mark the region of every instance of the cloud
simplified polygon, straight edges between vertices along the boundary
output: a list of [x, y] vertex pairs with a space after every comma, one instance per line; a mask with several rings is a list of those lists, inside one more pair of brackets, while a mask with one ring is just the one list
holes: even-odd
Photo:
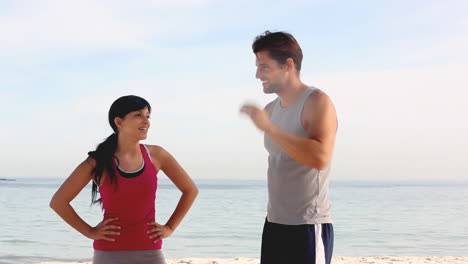
[[124, 20], [115, 14], [110, 8], [91, 0], [75, 1], [48, 0], [44, 1], [29, 2], [26, 6], [16, 6], [11, 12], [0, 19], [0, 49], [4, 55], [18, 55], [22, 53], [31, 54], [39, 54], [44, 51], [67, 52], [75, 52], [80, 49], [88, 50], [103, 49], [129, 49], [144, 46], [144, 32], [130, 20]]
[[[200, 177], [231, 177], [237, 170], [219, 176], [219, 165], [242, 164], [237, 171], [244, 178], [249, 176], [247, 168], [257, 167], [257, 171], [263, 171], [266, 157], [262, 145], [262, 135], [247, 118], [242, 118], [238, 112], [240, 104], [249, 98], [261, 105], [269, 99], [263, 97], [260, 89], [251, 89], [260, 85], [251, 77], [251, 81], [239, 81], [225, 84], [221, 87], [214, 89], [207, 88], [207, 83], [202, 80], [161, 80], [157, 79], [139, 80], [129, 80], [123, 83], [109, 83], [107, 87], [77, 96], [69, 96], [26, 112], [20, 109], [19, 113], [24, 116], [19, 120], [0, 131], [0, 141], [3, 148], [1, 159], [5, 164], [4, 168], [9, 177], [30, 176], [64, 176], [85, 157], [87, 153], [112, 132], [107, 122], [107, 112], [112, 102], [122, 95], [133, 94], [145, 97], [153, 106], [152, 125], [146, 143], [162, 145], [174, 154], [187, 170]], [[28, 146], [29, 151], [24, 152], [17, 148], [17, 142], [24, 146]], [[31, 161], [26, 167], [17, 162], [26, 159]], [[28, 168], [35, 167], [34, 173]]]
[[[254, 78], [254, 58], [250, 50], [251, 40], [259, 30], [282, 14], [282, 5], [263, 7], [261, 2], [244, 12], [246, 19], [237, 20], [238, 11], [232, 3], [213, 1], [143, 1], [136, 3], [128, 1], [93, 1], [67, 2], [50, 0], [23, 4], [15, 1], [0, 18], [0, 46], [2, 81], [0, 108], [6, 117], [0, 132], [1, 157], [3, 172], [21, 176], [50, 176], [65, 175], [99, 142], [110, 133], [106, 115], [111, 102], [123, 94], [136, 94], [147, 98], [153, 105], [153, 125], [147, 142], [166, 146], [189, 171], [204, 177], [218, 177], [220, 167], [234, 176], [264, 177], [267, 155], [262, 145], [262, 135], [249, 120], [237, 114], [240, 104], [248, 99], [263, 105], [274, 98], [262, 94], [260, 85]], [[343, 20], [337, 20], [335, 25], [319, 24], [321, 30], [312, 32], [307, 23], [298, 23], [301, 27], [292, 26], [303, 17], [296, 15], [290, 22], [290, 31], [305, 45], [304, 80], [325, 90], [335, 102], [340, 124], [334, 164], [334, 177], [344, 179], [380, 177], [390, 179], [397, 177], [441, 177], [447, 173], [453, 177], [468, 170], [461, 158], [467, 156], [467, 107], [464, 101], [468, 96], [466, 33], [467, 21], [459, 10], [450, 18], [452, 5], [443, 9], [444, 20], [432, 11], [425, 9], [413, 17], [413, 11], [397, 16], [398, 11], [369, 21], [375, 25], [357, 30], [359, 43], [345, 42], [347, 28], [342, 26]], [[324, 55], [312, 59], [306, 49], [322, 44]], [[329, 6], [324, 3], [314, 11], [328, 10]], [[380, 42], [367, 36], [379, 32]], [[315, 68], [313, 76], [307, 74], [312, 64]], [[430, 26], [419, 26], [418, 21], [429, 22]], [[28, 167], [21, 163], [22, 159], [30, 161]], [[428, 30], [415, 35], [411, 35], [420, 29]], [[353, 16], [369, 15], [357, 12]], [[362, 42], [369, 46], [358, 47]]]
[[313, 77], [307, 75], [304, 79], [313, 83], [328, 93], [334, 102], [338, 112], [339, 126], [334, 163], [334, 175], [339, 179], [357, 178], [364, 179], [461, 179], [468, 174], [468, 166], [461, 160], [468, 155], [468, 115], [468, 107], [465, 102], [468, 97], [468, 75], [468, 65], [455, 65], [450, 66], [402, 69], [392, 71], [338, 72], [320, 73]]
[[447, 2], [427, 1], [422, 4], [415, 3], [402, 10], [401, 8], [385, 14], [381, 22], [374, 25], [378, 28], [381, 39], [386, 41], [381, 43], [376, 51], [386, 55], [386, 63], [391, 63], [399, 59], [399, 64], [412, 65], [416, 62], [420, 64], [448, 64], [456, 62], [461, 63], [466, 63], [468, 56], [468, 49], [464, 48], [468, 45], [468, 19], [465, 14], [468, 7], [467, 1], [453, 1]]

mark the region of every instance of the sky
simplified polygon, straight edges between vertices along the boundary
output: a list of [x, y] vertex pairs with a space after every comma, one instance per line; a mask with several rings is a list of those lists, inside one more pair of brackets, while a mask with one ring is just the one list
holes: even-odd
[[468, 180], [468, 89], [468, 2], [419, 0], [409, 1], [310, 1], [293, 0], [287, 1], [159, 0], [124, 1], [0, 0], [0, 112], [2, 116], [0, 131], [0, 178], [43, 177], [65, 178], [112, 131], [107, 122], [107, 112], [112, 102], [120, 96], [132, 94], [144, 97], [152, 106], [152, 124], [145, 144], [161, 145], [172, 154], [194, 179], [266, 179], [267, 153], [263, 146], [263, 136], [246, 117], [239, 114], [239, 107], [245, 102], [252, 102], [262, 106], [275, 99], [275, 95], [264, 95], [260, 81], [255, 79], [255, 57], [251, 50], [252, 39], [266, 30], [289, 32], [296, 37], [304, 53], [301, 76], [303, 82], [321, 89], [330, 96], [337, 110], [339, 126], [332, 165], [332, 180]]

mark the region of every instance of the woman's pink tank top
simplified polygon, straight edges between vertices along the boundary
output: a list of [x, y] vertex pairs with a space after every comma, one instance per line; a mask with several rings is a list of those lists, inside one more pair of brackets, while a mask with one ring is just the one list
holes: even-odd
[[156, 243], [152, 243], [155, 238], [150, 239], [147, 231], [155, 226], [146, 224], [155, 220], [155, 204], [157, 185], [157, 172], [149, 156], [149, 152], [145, 146], [140, 144], [140, 148], [144, 159], [144, 171], [138, 176], [131, 178], [127, 178], [122, 176], [117, 169], [117, 166], [114, 161], [116, 180], [112, 184], [106, 179], [103, 184], [98, 188], [102, 199], [102, 203], [104, 211], [104, 219], [115, 218], [119, 219], [109, 224], [119, 225], [122, 229], [114, 231], [119, 231], [121, 235], [108, 235], [116, 240], [113, 242], [102, 240], [95, 240], [93, 245], [95, 250], [112, 251], [137, 250], [142, 250], [161, 249], [162, 245], [161, 240]]

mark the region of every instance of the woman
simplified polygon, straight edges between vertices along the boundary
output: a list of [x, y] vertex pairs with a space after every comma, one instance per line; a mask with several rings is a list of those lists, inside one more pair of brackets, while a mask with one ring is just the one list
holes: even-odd
[[[94, 240], [93, 264], [124, 263], [145, 263], [157, 264], [166, 263], [161, 250], [162, 240], [172, 234], [180, 223], [190, 208], [198, 193], [198, 189], [185, 171], [169, 153], [160, 146], [144, 145], [139, 144], [140, 140], [146, 139], [150, 123], [149, 119], [151, 110], [149, 103], [141, 97], [131, 95], [119, 98], [112, 105], [109, 111], [109, 123], [114, 133], [98, 146], [96, 150], [88, 153], [89, 157], [79, 165], [57, 191], [50, 202], [51, 208], [71, 226], [87, 237]], [[159, 170], [163, 171], [182, 193], [180, 200], [166, 224], [162, 225], [155, 221], [155, 203], [157, 184], [157, 174]], [[76, 196], [91, 180], [93, 181], [92, 196], [93, 203], [100, 203], [104, 210], [104, 219], [94, 228], [82, 220], [72, 207], [70, 203]], [[102, 199], [97, 199], [97, 191]]]

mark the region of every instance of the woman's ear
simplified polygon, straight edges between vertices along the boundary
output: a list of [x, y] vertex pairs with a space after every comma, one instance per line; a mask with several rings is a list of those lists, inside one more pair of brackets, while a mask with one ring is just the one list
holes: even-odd
[[116, 126], [118, 129], [122, 127], [122, 125], [123, 119], [119, 117], [115, 117], [114, 120], [114, 122]]

